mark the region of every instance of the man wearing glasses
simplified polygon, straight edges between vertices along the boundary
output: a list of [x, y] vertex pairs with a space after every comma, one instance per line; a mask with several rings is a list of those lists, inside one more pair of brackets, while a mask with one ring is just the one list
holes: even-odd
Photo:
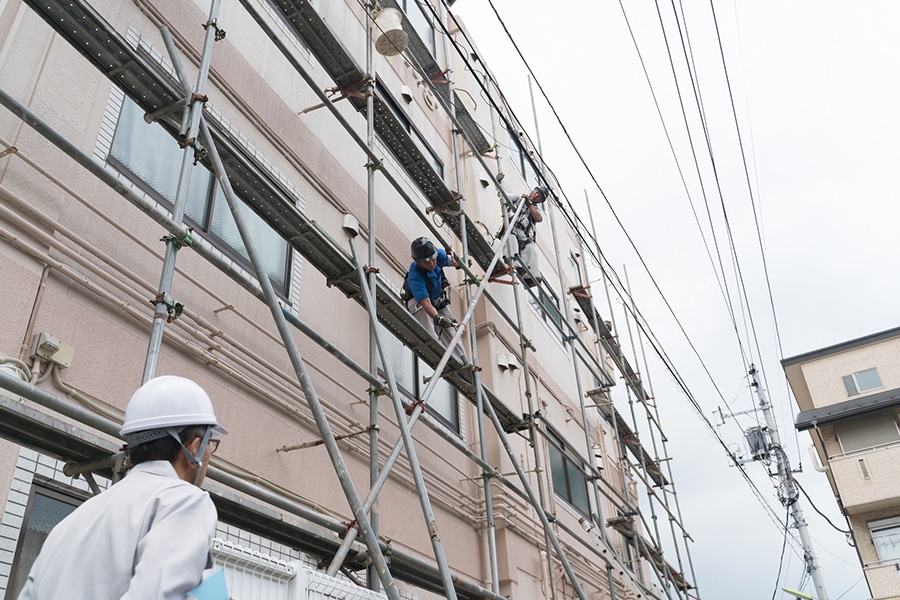
[[211, 455], [219, 446], [218, 436], [228, 433], [217, 421], [209, 396], [197, 383], [183, 377], [163, 376], [148, 381], [135, 392], [127, 406], [122, 434], [126, 438], [131, 469], [122, 481], [85, 502], [50, 532], [31, 570], [18, 600], [183, 599], [200, 583], [204, 569], [212, 566], [209, 550], [216, 528], [217, 512], [207, 492], [200, 489]]

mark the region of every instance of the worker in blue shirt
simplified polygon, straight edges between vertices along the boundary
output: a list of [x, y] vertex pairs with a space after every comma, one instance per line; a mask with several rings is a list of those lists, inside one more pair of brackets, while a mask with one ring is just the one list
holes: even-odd
[[[410, 265], [403, 287], [406, 304], [408, 309], [421, 325], [446, 346], [455, 334], [458, 323], [451, 315], [449, 308], [449, 295], [446, 289], [449, 285], [443, 274], [443, 266], [458, 266], [451, 253], [435, 247], [431, 241], [424, 237], [419, 237], [411, 243], [411, 256], [414, 260]], [[467, 362], [462, 345], [458, 341], [452, 355], [463, 364]]]

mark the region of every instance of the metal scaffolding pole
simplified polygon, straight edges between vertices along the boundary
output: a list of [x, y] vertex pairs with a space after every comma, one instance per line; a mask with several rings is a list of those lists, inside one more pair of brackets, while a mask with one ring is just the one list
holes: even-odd
[[[490, 470], [482, 468], [482, 479], [485, 507], [491, 586], [492, 591], [499, 594], [499, 572], [497, 558], [496, 535], [491, 482], [493, 468]], [[471, 361], [474, 366], [473, 373], [473, 381], [477, 394], [477, 420], [481, 459], [486, 463], [489, 462], [484, 414], [485, 399], [480, 377], [477, 333], [474, 326], [468, 327]], [[448, 35], [443, 37], [445, 57], [448, 62], [445, 76], [447, 83], [449, 102], [448, 112], [453, 122], [457, 123], [453, 74], [449, 64], [450, 49]], [[462, 248], [462, 264], [469, 265], [469, 258], [465, 207], [465, 198], [460, 195], [460, 224]], [[456, 187], [459, 193], [462, 189], [461, 170], [457, 129], [451, 135]], [[472, 305], [472, 297], [469, 283], [464, 286], [467, 306]], [[446, 9], [442, 6], [442, 12]]]
[[[176, 223], [154, 205], [127, 187], [48, 125], [27, 108], [0, 88], [0, 102], [30, 126], [169, 231], [175, 235], [187, 233], [182, 226]], [[50, 395], [30, 386], [24, 391], [17, 380], [0, 373], [0, 381], [6, 389], [29, 397], [48, 407], [68, 415], [112, 435], [116, 435], [120, 426], [81, 408], [48, 401]], [[192, 244], [192, 248], [222, 271], [231, 277], [245, 289], [261, 299], [265, 297], [259, 286], [262, 280], [255, 281], [235, 269], [201, 239]], [[312, 329], [288, 311], [281, 309], [284, 318], [359, 375], [377, 386], [382, 384]], [[491, 468], [460, 442], [435, 425], [434, 430], [450, 443], [483, 468]], [[223, 475], [216, 469], [210, 469], [210, 477], [243, 491], [246, 486], [240, 480]], [[494, 477], [523, 499], [532, 500], [533, 496], [516, 488], [502, 476], [495, 472]], [[576, 540], [604, 561], [608, 559], [563, 525], [558, 525]], [[287, 500], [277, 501], [273, 498], [254, 496], [280, 506], [295, 505]], [[316, 515], [293, 511], [300, 516], [318, 523]], [[473, 308], [484, 289], [485, 279], [473, 298]], [[495, 597], [484, 589], [481, 593], [486, 599]], [[457, 587], [466, 585], [454, 577]], [[343, 533], [345, 527], [332, 528]], [[535, 506], [544, 516], [543, 507]]]
[[[667, 596], [671, 598], [670, 590], [673, 579], [667, 563], [662, 558], [662, 548], [658, 547], [663, 568], [658, 569], [653, 560], [649, 561], [652, 567], [662, 575], [661, 581]], [[647, 499], [650, 510], [652, 525], [654, 529], [656, 542], [659, 546], [661, 540], [655, 503], [656, 494], [648, 487]], [[638, 422], [635, 409], [633, 396], [629, 393], [628, 400], [636, 441], [640, 444], [640, 437], [638, 431]], [[632, 346], [633, 357], [636, 366], [638, 365], [635, 339], [631, 330], [631, 323], [626, 312], [625, 320], [630, 342]], [[639, 463], [646, 480], [652, 481], [648, 473], [648, 467], [643, 453], [641, 453]], [[631, 296], [627, 273], [625, 268], [625, 277], [629, 297]], [[655, 438], [652, 427], [650, 432], [652, 442], [655, 449]], [[638, 398], [640, 402], [646, 406], [646, 398]], [[655, 455], [653, 460], [659, 461], [659, 456]], [[640, 376], [640, 372], [635, 372], [636, 376]], [[640, 543], [644, 543], [642, 537]], [[676, 590], [680, 597], [680, 591]]]
[[[374, 154], [375, 135], [374, 116], [374, 89], [375, 75], [373, 48], [374, 3], [368, 3], [366, 7], [366, 59], [368, 80], [366, 84], [366, 143], [370, 152]], [[371, 157], [366, 165], [367, 173], [367, 216], [368, 238], [369, 289], [374, 290], [377, 284], [376, 261], [375, 175]], [[378, 460], [379, 432], [378, 425], [378, 394], [374, 387], [369, 390], [369, 452], [370, 490], [378, 478], [379, 467]], [[377, 319], [371, 318], [369, 325], [369, 372], [374, 375], [377, 371], [378, 361], [376, 343], [378, 334], [377, 327]], [[379, 525], [378, 500], [376, 495], [368, 512], [373, 531], [378, 535]], [[379, 591], [378, 580], [373, 564], [367, 567], [367, 586], [374, 591]], [[387, 362], [382, 352], [386, 372], [388, 369]], [[398, 414], [398, 422], [402, 421], [402, 416]], [[442, 577], [445, 569], [441, 564]]]
[[208, 148], [218, 181], [222, 187], [234, 220], [251, 261], [282, 340], [312, 413], [356, 522], [363, 534], [371, 557], [389, 599], [399, 600], [399, 594], [379, 545], [377, 537], [371, 527], [338, 446], [295, 342], [290, 332], [265, 268], [245, 224], [240, 202], [235, 196], [207, 126], [201, 123], [201, 134]]
[[[400, 401], [400, 395], [389, 359], [385, 351], [385, 346], [377, 326], [377, 308], [370, 291], [366, 284], [366, 279], [354, 240], [350, 238], [350, 243], [368, 312], [374, 344], [386, 375], [401, 437], [407, 456], [425, 519], [435, 557], [442, 576], [446, 598], [456, 600], [456, 595], [437, 525], [412, 438], [404, 417], [404, 411]], [[372, 503], [377, 501], [377, 490]], [[378, 480], [377, 473], [374, 480]], [[374, 245], [370, 243], [370, 248]]]
[[[0, 387], [48, 409], [68, 417], [95, 430], [106, 434], [116, 439], [120, 439], [121, 424], [70, 401], [58, 397], [15, 376], [0, 370]], [[346, 524], [330, 516], [318, 512], [277, 492], [272, 491], [212, 464], [208, 467], [207, 478], [225, 485], [250, 497], [262, 501], [327, 530], [339, 535], [346, 531]], [[392, 555], [396, 561], [402, 561], [407, 570], [420, 578], [437, 571], [434, 567], [416, 556], [391, 548]], [[491, 600], [508, 600], [470, 582], [454, 576], [454, 583], [460, 591], [477, 598]], [[381, 547], [388, 549], [387, 543], [380, 542]]]
[[[203, 151], [196, 142], [204, 102], [212, 51], [212, 45], [217, 38], [219, 30], [217, 24], [219, 9], [221, 0], [212, 0], [208, 20], [205, 25], [205, 36], [197, 82], [193, 93], [189, 86], [184, 90], [190, 99], [189, 119], [187, 131], [180, 132], [185, 136], [182, 143], [183, 155], [174, 204], [172, 219], [177, 223], [182, 223], [187, 196], [191, 170], [196, 163], [195, 157]], [[144, 383], [155, 377], [159, 359], [165, 325], [180, 314], [180, 307], [170, 295], [174, 277], [176, 258], [178, 250], [186, 241], [169, 236], [166, 240], [166, 250], [157, 294], [154, 300], [155, 304], [151, 331], [142, 379]], [[179, 75], [183, 83], [186, 79], [184, 72], [180, 70]]]
[[587, 600], [587, 597], [582, 589], [574, 572], [551, 525], [546, 513], [540, 505], [517, 456], [509, 441], [508, 437], [501, 424], [492, 405], [487, 403], [486, 408], [510, 460], [531, 503], [537, 510], [538, 515], [545, 530], [549, 536], [552, 545], [577, 595], [580, 600]]
[[[649, 366], [643, 341], [640, 325], [637, 321], [638, 312], [631, 290], [630, 282], [626, 270], [625, 275], [632, 306], [632, 311], [635, 316], [635, 324], [636, 342], [632, 339], [632, 345], [640, 348], [644, 366], [644, 378], [647, 383], [650, 397], [654, 400], [651, 404], [653, 408], [652, 413], [647, 401], [643, 403], [651, 436], [651, 441], [657, 465], [665, 461], [669, 473], [668, 482], [673, 489], [672, 494], [675, 499], [676, 509], [680, 516], [680, 510], [677, 497], [674, 493], [674, 480], [672, 476], [670, 461], [666, 449], [666, 437], [662, 430], [662, 425], [660, 421], [658, 406], [655, 401], [655, 396], [649, 372]], [[668, 492], [663, 485], [661, 489], [661, 502], [669, 516], [669, 522], [673, 545], [679, 570], [684, 573], [684, 565], [674, 525], [674, 517], [668, 502]], [[663, 458], [659, 456], [657, 437], [654, 433], [654, 425], [660, 434], [660, 442], [663, 452]], [[686, 538], [683, 538], [689, 564], [690, 564], [690, 555]], [[636, 350], [634, 355], [635, 365], [640, 364]], [[657, 531], [657, 539], [661, 541], [661, 534]], [[654, 513], [654, 525], [657, 517]], [[694, 580], [693, 571], [690, 577]]]

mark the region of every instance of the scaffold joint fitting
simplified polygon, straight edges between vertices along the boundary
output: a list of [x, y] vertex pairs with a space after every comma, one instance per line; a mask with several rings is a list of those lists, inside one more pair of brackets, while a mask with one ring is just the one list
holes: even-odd
[[154, 318], [166, 318], [167, 323], [170, 323], [178, 319], [182, 314], [185, 306], [181, 303], [176, 301], [169, 296], [164, 294], [159, 294], [150, 302], [155, 306], [160, 304], [164, 304], [166, 308], [166, 313], [157, 312], [154, 314]]
[[425, 402], [421, 400], [417, 400], [412, 402], [406, 410], [406, 415], [410, 417], [417, 407], [421, 407], [423, 414], [425, 411]]
[[173, 234], [167, 235], [161, 238], [159, 240], [167, 243], [171, 242], [180, 248], [191, 246], [193, 242], [193, 228], [189, 226], [184, 236], [180, 237]]
[[354, 521], [341, 523], [345, 526], [344, 532], [340, 533], [339, 536], [340, 539], [344, 539], [349, 531], [352, 529], [356, 529], [357, 535], [361, 533], [361, 531], [358, 523], [355, 519]]

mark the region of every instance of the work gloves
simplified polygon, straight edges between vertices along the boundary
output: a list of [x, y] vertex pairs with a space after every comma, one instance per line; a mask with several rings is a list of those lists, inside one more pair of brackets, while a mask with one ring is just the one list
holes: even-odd
[[439, 314], [436, 314], [433, 318], [433, 322], [435, 327], [444, 328], [455, 327], [459, 324], [456, 320], [450, 317]]

